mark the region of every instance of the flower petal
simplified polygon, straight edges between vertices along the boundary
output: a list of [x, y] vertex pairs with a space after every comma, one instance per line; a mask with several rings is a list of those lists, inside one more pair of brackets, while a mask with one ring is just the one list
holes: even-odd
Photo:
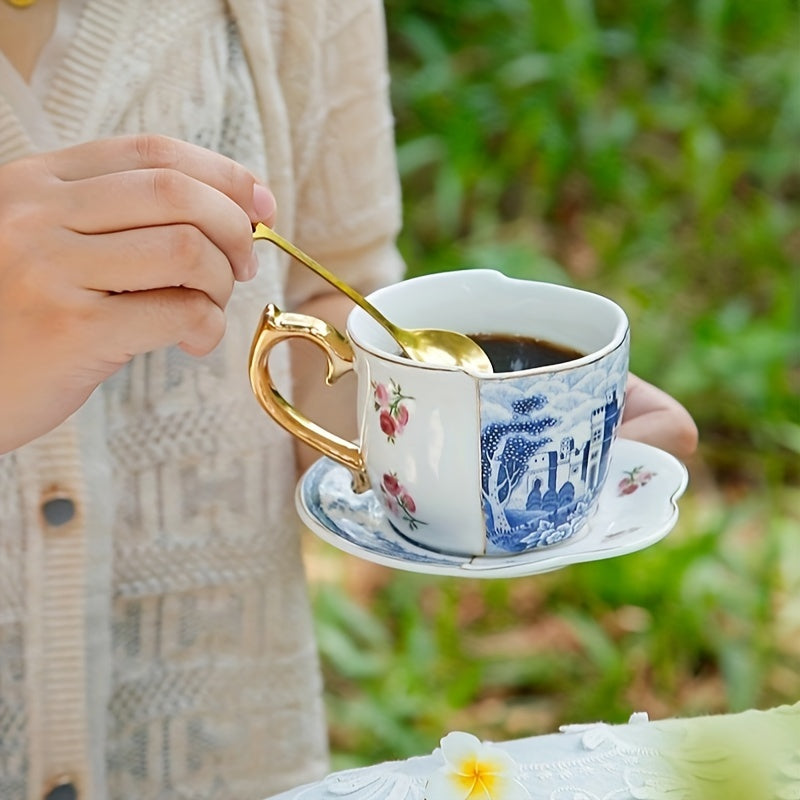
[[471, 796], [475, 781], [457, 773], [445, 766], [433, 773], [428, 781], [425, 794], [426, 800], [468, 800]]
[[492, 775], [501, 774], [513, 775], [517, 770], [517, 764], [509, 753], [493, 744], [489, 743], [483, 743], [477, 755], [478, 766], [481, 772]]
[[458, 772], [464, 772], [464, 764], [473, 765], [482, 747], [481, 741], [474, 735], [459, 731], [452, 731], [440, 740], [440, 744], [442, 752], [446, 762], [451, 768]]
[[526, 787], [516, 779], [507, 775], [496, 775], [491, 777], [491, 783], [488, 782], [484, 783], [486, 790], [485, 794], [474, 792], [470, 800], [484, 800], [484, 796], [488, 800], [530, 800], [530, 795]]

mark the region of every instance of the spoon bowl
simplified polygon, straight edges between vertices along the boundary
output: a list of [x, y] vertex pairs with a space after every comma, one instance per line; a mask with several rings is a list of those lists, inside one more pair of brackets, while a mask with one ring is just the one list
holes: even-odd
[[455, 367], [478, 373], [492, 373], [493, 369], [490, 360], [481, 347], [466, 335], [453, 331], [429, 328], [403, 328], [394, 324], [358, 292], [290, 242], [262, 223], [257, 223], [253, 233], [254, 240], [267, 240], [276, 245], [308, 267], [338, 290], [342, 292], [387, 330], [405, 355], [410, 359], [439, 366]]

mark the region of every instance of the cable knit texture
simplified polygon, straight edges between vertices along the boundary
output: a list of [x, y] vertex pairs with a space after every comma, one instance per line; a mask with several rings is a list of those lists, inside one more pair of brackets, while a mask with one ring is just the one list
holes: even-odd
[[[173, 348], [137, 358], [94, 393], [86, 405], [59, 429], [0, 459], [0, 798], [32, 800], [67, 779], [84, 800], [253, 800], [322, 775], [328, 766], [321, 689], [292, 501], [295, 473], [291, 442], [258, 408], [246, 377], [250, 339], [266, 301], [290, 308], [326, 288], [265, 243], [258, 279], [237, 287], [229, 307], [229, 330], [213, 354], [198, 361]], [[160, 132], [222, 151], [268, 179], [279, 201], [279, 230], [365, 291], [402, 276], [393, 242], [399, 225], [399, 201], [389, 107], [382, 7], [376, 0], [123, 0], [85, 0], [72, 40], [39, 107], [60, 146], [133, 131]], [[8, 161], [42, 147], [10, 97], [0, 70], [0, 160]], [[76, 513], [65, 525], [49, 526], [40, 509], [50, 498], [70, 498]], [[272, 373], [286, 386], [288, 368], [278, 350], [272, 360]]]

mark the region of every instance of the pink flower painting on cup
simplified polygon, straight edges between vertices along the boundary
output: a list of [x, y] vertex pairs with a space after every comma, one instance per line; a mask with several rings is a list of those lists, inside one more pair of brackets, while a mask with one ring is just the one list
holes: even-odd
[[399, 517], [409, 525], [410, 529], [415, 530], [418, 526], [428, 524], [414, 516], [417, 509], [415, 501], [402, 484], [395, 473], [383, 473], [380, 488], [389, 509], [394, 515]]
[[619, 496], [623, 496], [632, 494], [640, 488], [648, 484], [656, 473], [646, 469], [644, 466], [638, 466], [628, 471], [624, 471], [624, 476], [619, 482], [617, 487]]
[[402, 401], [411, 401], [415, 398], [403, 394], [400, 386], [391, 378], [388, 385], [372, 381], [374, 396], [374, 409], [379, 415], [379, 425], [382, 431], [386, 435], [389, 442], [394, 443], [397, 437], [402, 434], [410, 419], [410, 414], [408, 404]]

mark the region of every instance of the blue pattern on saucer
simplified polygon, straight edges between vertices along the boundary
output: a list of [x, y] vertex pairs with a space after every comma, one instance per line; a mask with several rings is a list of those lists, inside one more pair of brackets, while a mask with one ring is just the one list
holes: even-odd
[[442, 553], [414, 544], [391, 525], [380, 503], [371, 490], [358, 495], [352, 491], [350, 471], [330, 459], [322, 458], [312, 465], [299, 482], [296, 497], [298, 513], [309, 529], [325, 541], [353, 555], [394, 568], [431, 574], [489, 578], [512, 577], [542, 573], [575, 563], [619, 556], [650, 546], [664, 537], [674, 527], [678, 517], [677, 501], [687, 486], [687, 470], [677, 459], [661, 450], [638, 442], [619, 440], [615, 443], [609, 467], [609, 478], [601, 494], [597, 512], [577, 534], [559, 543], [523, 553], [472, 557]]

